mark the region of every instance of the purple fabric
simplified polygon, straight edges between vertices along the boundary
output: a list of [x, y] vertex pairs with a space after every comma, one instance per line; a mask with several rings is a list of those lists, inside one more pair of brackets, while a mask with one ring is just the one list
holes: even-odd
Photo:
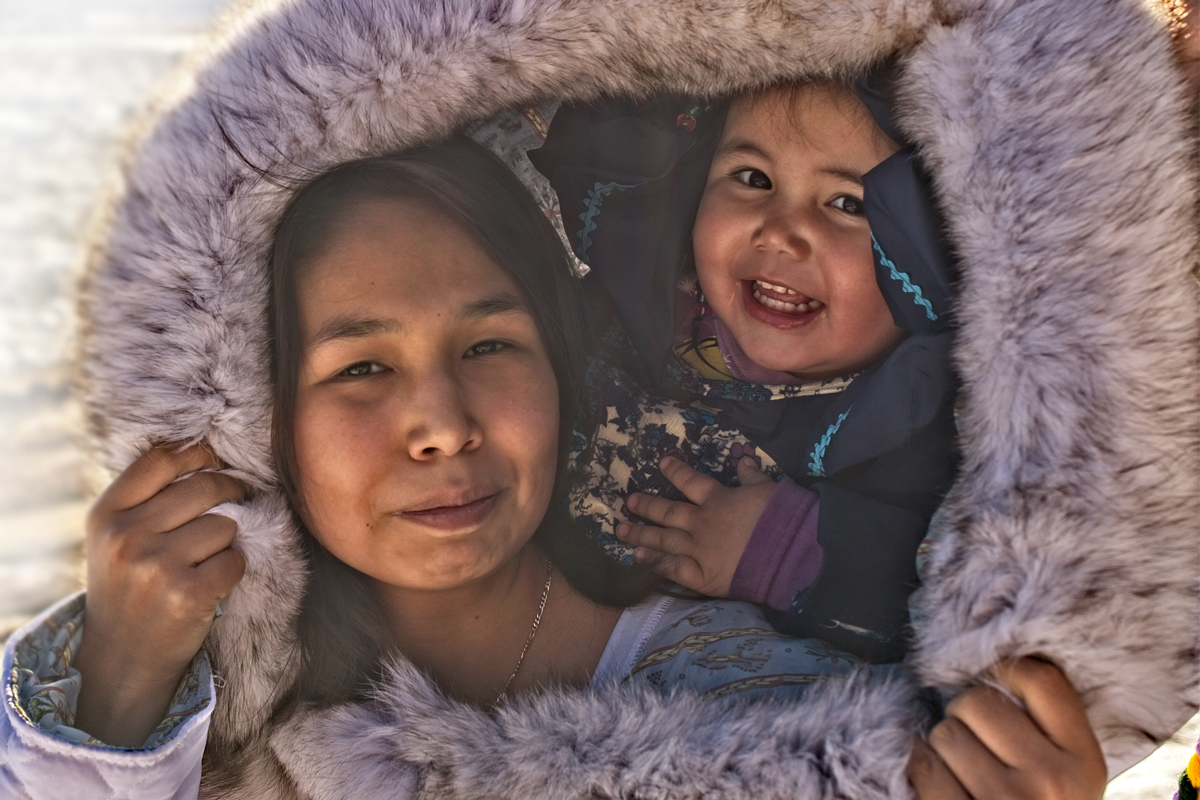
[[716, 317], [711, 317], [711, 323], [720, 351], [733, 377], [743, 382], [764, 385], [788, 385], [801, 383], [805, 381], [786, 372], [765, 368], [752, 361], [744, 352], [727, 326]]
[[817, 538], [819, 502], [817, 494], [786, 479], [779, 484], [758, 520], [736, 569], [730, 586], [729, 597], [766, 605], [781, 611], [789, 610], [796, 594], [814, 583], [823, 566], [823, 553]]
[[[697, 300], [693, 294], [680, 290], [677, 301], [676, 344], [709, 338], [715, 338], [723, 360], [733, 378], [743, 382], [770, 386], [799, 384], [805, 381], [786, 372], [768, 369], [756, 364], [746, 355], [727, 326], [716, 317], [706, 303]], [[697, 321], [694, 338], [692, 328], [693, 320]]]

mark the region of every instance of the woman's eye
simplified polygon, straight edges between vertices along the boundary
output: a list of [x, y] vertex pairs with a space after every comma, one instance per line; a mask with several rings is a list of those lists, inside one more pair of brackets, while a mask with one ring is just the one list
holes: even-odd
[[347, 377], [360, 377], [378, 373], [383, 371], [383, 367], [375, 362], [363, 361], [365, 362], [358, 362], [349, 366], [342, 371], [341, 375]]
[[468, 348], [464, 354], [464, 358], [468, 358], [495, 353], [509, 346], [505, 342], [490, 340], [475, 344]]
[[830, 205], [837, 209], [849, 214], [857, 216], [865, 215], [865, 205], [861, 199], [850, 195], [843, 194], [836, 197], [831, 201]]
[[772, 189], [772, 184], [768, 176], [761, 170], [750, 168], [736, 170], [732, 175], [736, 180], [743, 184], [752, 188], [761, 189]]

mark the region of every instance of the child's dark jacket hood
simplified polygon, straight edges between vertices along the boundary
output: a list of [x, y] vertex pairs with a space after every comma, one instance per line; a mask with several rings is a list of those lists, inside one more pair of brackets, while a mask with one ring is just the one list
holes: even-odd
[[[247, 572], [206, 644], [222, 683], [210, 732], [204, 794], [216, 797], [223, 774], [237, 797], [388, 798], [675, 797], [908, 797], [904, 768], [912, 735], [925, 725], [917, 684], [951, 693], [978, 680], [996, 659], [1038, 653], [1059, 664], [1082, 694], [1113, 771], [1127, 766], [1177, 729], [1197, 709], [1200, 553], [1200, 385], [1194, 147], [1164, 25], [1135, 0], [771, 0], [294, 0], [242, 6], [167, 99], [133, 150], [87, 272], [81, 378], [99, 461], [117, 471], [153, 442], [203, 440], [260, 490], [237, 513]], [[556, 691], [515, 703], [493, 718], [440, 698], [426, 679], [402, 664], [391, 672], [375, 705], [271, 717], [296, 675], [295, 616], [305, 580], [293, 528], [271, 461], [266, 258], [272, 229], [298, 178], [342, 161], [426, 142], [506, 109], [619, 94], [717, 96], [781, 80], [856, 73], [897, 56], [896, 123], [924, 160], [959, 268], [953, 358], [960, 381], [962, 471], [933, 522], [930, 566], [919, 596], [911, 681], [818, 686], [801, 704], [742, 707], [703, 697], [658, 698], [617, 687], [589, 693]]]

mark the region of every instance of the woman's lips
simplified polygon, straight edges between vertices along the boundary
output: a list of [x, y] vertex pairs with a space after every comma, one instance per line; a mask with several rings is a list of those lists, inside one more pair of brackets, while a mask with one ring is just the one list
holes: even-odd
[[791, 330], [809, 324], [825, 310], [824, 304], [807, 296], [796, 294], [790, 295], [785, 292], [782, 287], [756, 280], [741, 280], [743, 304], [748, 314], [757, 321], [781, 330]]
[[491, 514], [497, 503], [500, 493], [496, 492], [479, 498], [460, 503], [451, 500], [444, 505], [436, 505], [410, 510], [394, 512], [394, 516], [443, 531], [460, 531], [476, 528]]

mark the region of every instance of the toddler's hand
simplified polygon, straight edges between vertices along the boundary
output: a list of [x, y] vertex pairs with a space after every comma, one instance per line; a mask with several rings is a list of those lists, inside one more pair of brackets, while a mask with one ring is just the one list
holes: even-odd
[[962, 693], [947, 706], [945, 719], [931, 730], [927, 744], [918, 740], [908, 766], [909, 780], [922, 800], [1101, 800], [1106, 782], [1106, 768], [1100, 747], [1091, 729], [1080, 698], [1062, 672], [1046, 662], [1028, 658], [996, 666], [995, 674], [1004, 687], [1025, 704], [1026, 712], [992, 687], [976, 687]]
[[635, 558], [650, 564], [657, 573], [688, 589], [713, 597], [727, 597], [735, 571], [756, 524], [777, 486], [776, 482], [760, 470], [752, 458], [743, 457], [737, 466], [740, 487], [729, 488], [673, 457], [665, 457], [660, 464], [663, 474], [690, 502], [674, 501], [639, 493], [630, 496], [628, 506], [631, 511], [661, 527], [624, 522], [617, 526], [617, 538], [636, 546]]
[[225, 517], [205, 513], [216, 505], [245, 498], [242, 485], [229, 476], [209, 471], [221, 467], [214, 455], [200, 445], [181, 450], [168, 446], [153, 448], [129, 466], [97, 500], [88, 517], [87, 544], [88, 575], [84, 633], [74, 665], [82, 675], [76, 726], [110, 745], [138, 747], [163, 718], [175, 688], [209, 632], [217, 604], [240, 581], [246, 565], [242, 555], [230, 547], [237, 525]]

